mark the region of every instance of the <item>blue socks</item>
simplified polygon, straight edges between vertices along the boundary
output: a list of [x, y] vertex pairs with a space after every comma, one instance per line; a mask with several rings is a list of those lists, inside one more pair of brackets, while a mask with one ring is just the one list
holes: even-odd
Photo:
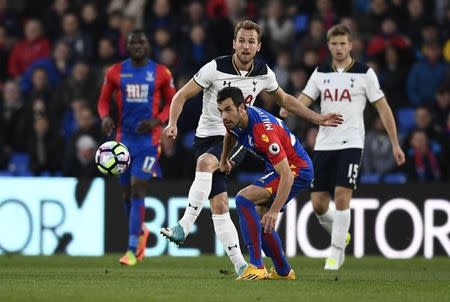
[[128, 250], [131, 250], [136, 255], [136, 250], [139, 242], [139, 238], [144, 217], [145, 213], [145, 208], [144, 199], [132, 198], [130, 203], [129, 222], [129, 243]]
[[283, 251], [281, 242], [277, 231], [273, 230], [272, 233], [262, 233], [262, 247], [264, 252], [267, 256], [271, 258], [277, 272], [281, 276], [286, 276], [290, 272], [291, 268], [288, 263]]
[[247, 247], [249, 251], [250, 259], [249, 263], [259, 268], [264, 267], [262, 259], [261, 250], [262, 243], [261, 240], [261, 236], [262, 230], [259, 216], [256, 210], [255, 206], [251, 201], [240, 195], [237, 195], [235, 199], [238, 214], [241, 233], [243, 237], [244, 243]]

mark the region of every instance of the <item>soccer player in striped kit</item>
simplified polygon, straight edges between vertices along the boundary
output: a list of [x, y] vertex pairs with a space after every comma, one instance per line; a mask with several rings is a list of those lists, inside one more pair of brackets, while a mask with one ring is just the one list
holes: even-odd
[[[217, 97], [218, 109], [227, 131], [225, 135], [220, 162], [220, 171], [229, 173], [233, 164], [230, 159], [231, 151], [238, 143], [255, 155], [263, 159], [266, 165], [265, 175], [249, 186], [241, 190], [236, 197], [236, 205], [240, 223], [240, 227], [244, 242], [249, 250], [250, 259], [249, 264], [236, 280], [281, 279], [294, 280], [295, 275], [284, 254], [279, 236], [275, 229], [278, 214], [292, 198], [296, 196], [299, 192], [308, 188], [313, 178], [313, 168], [311, 160], [299, 141], [289, 130], [283, 121], [257, 107], [247, 107], [241, 89], [234, 87], [228, 87], [220, 90]], [[272, 259], [274, 267], [269, 274], [263, 264], [261, 249]], [[323, 125], [336, 126], [341, 122], [336, 119], [336, 122], [330, 121]]]
[[[159, 158], [161, 150], [160, 140], [161, 136], [161, 127], [168, 119], [170, 104], [175, 92], [173, 78], [168, 68], [149, 59], [150, 48], [148, 39], [142, 30], [133, 30], [127, 38], [127, 47], [130, 58], [112, 66], [107, 71], [98, 104], [98, 113], [102, 120], [102, 131], [109, 136], [115, 127], [115, 139], [128, 147], [131, 155], [131, 164], [128, 170], [120, 176], [120, 182], [122, 186], [126, 212], [129, 219], [129, 238], [128, 249], [124, 256], [120, 258], [120, 263], [124, 265], [134, 265], [144, 258], [149, 231], [143, 223], [145, 212], [144, 199], [149, 179], [161, 177]], [[110, 117], [110, 103], [113, 92], [115, 96], [118, 115], [115, 121]]]

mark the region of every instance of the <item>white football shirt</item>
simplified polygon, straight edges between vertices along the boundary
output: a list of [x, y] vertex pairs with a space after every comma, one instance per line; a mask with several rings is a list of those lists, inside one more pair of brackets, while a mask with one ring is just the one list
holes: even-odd
[[314, 100], [320, 98], [321, 114], [336, 113], [341, 113], [345, 122], [337, 127], [328, 127], [320, 126], [314, 150], [338, 150], [350, 148], [359, 148], [363, 149], [365, 133], [363, 113], [367, 100], [372, 104], [385, 96], [381, 89], [376, 75], [372, 68], [360, 63], [353, 61], [351, 65], [340, 73], [330, 64], [320, 66], [315, 69], [302, 93]]
[[274, 73], [263, 60], [255, 58], [252, 68], [245, 76], [238, 70], [232, 60], [232, 56], [224, 56], [215, 59], [204, 65], [193, 78], [196, 83], [204, 88], [203, 93], [203, 103], [202, 111], [196, 132], [196, 136], [201, 138], [219, 135], [225, 135], [226, 131], [217, 108], [217, 96], [218, 92], [225, 87], [231, 86], [241, 88], [246, 102], [248, 106], [252, 106], [258, 94], [263, 90], [270, 92], [275, 90], [279, 87]]

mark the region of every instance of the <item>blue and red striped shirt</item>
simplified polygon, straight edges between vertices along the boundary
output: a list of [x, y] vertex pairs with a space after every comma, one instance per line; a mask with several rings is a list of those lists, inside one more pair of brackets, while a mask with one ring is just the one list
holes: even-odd
[[253, 153], [260, 157], [265, 161], [267, 169], [272, 170], [274, 166], [286, 158], [292, 170], [299, 174], [302, 168], [312, 167], [311, 160], [295, 135], [291, 133], [285, 123], [271, 114], [262, 109], [254, 107], [247, 107], [248, 121], [248, 125], [246, 129], [241, 129], [237, 127], [231, 129], [227, 129], [231, 134], [235, 136], [240, 144]]
[[[120, 63], [112, 65], [107, 71], [98, 104], [98, 111], [101, 118], [109, 115], [111, 98], [114, 93], [118, 114], [116, 121], [116, 141], [122, 141], [127, 137], [137, 137], [136, 128], [142, 120], [158, 118], [163, 124], [167, 121], [169, 116], [170, 103], [176, 91], [174, 86], [172, 74], [168, 68], [151, 60], [144, 66], [140, 67], [136, 67], [132, 65], [131, 58]], [[160, 144], [161, 132], [161, 124], [153, 128], [148, 141], [151, 145], [155, 146]]]

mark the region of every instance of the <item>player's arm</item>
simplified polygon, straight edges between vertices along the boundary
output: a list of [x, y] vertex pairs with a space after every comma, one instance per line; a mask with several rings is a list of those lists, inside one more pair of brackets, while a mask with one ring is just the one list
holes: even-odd
[[398, 139], [397, 131], [394, 117], [391, 109], [385, 97], [383, 97], [374, 103], [374, 105], [378, 112], [380, 116], [382, 122], [387, 132], [391, 142], [392, 146], [392, 151], [397, 165], [402, 165], [405, 161], [405, 156], [399, 144]]
[[181, 88], [174, 96], [170, 105], [169, 120], [168, 124], [164, 130], [164, 134], [170, 138], [176, 139], [177, 134], [177, 122], [182, 111], [185, 103], [188, 99], [193, 97], [199, 93], [204, 89], [192, 79], [188, 83]]
[[234, 136], [227, 132], [225, 135], [223, 145], [220, 161], [219, 167], [221, 172], [224, 173], [229, 174], [232, 168], [233, 164], [230, 159], [229, 156], [232, 150], [236, 144], [237, 140]]
[[168, 121], [171, 104], [175, 94], [176, 94], [176, 91], [172, 74], [168, 68], [164, 67], [164, 71], [165, 79], [162, 86], [161, 90], [164, 102], [164, 105], [157, 117], [160, 120], [161, 124], [165, 124]]
[[105, 135], [110, 136], [114, 127], [115, 127], [113, 119], [109, 116], [110, 112], [110, 103], [112, 94], [115, 88], [114, 83], [114, 79], [113, 79], [115, 71], [115, 66], [110, 67], [106, 73], [104, 82], [102, 86], [100, 95], [97, 106], [98, 113], [100, 117], [102, 122], [101, 126], [102, 130]]
[[273, 166], [280, 177], [278, 189], [273, 203], [268, 212], [262, 217], [261, 222], [265, 233], [270, 233], [275, 227], [276, 222], [278, 217], [278, 214], [282, 208], [288, 197], [292, 186], [294, 181], [294, 177], [290, 168], [287, 158], [286, 157], [277, 164]]
[[283, 91], [281, 87], [280, 87], [274, 91], [269, 92], [274, 98], [277, 105], [284, 108], [288, 111], [315, 124], [324, 126], [328, 126], [335, 127], [343, 123], [343, 119], [341, 114], [333, 113], [322, 115], [315, 112], [306, 107], [302, 101], [299, 101], [291, 95]]
[[[310, 97], [303, 93], [302, 93], [298, 96], [297, 101], [298, 101], [303, 103], [306, 107], [310, 107], [313, 102], [313, 101]], [[285, 117], [289, 114], [289, 111], [282, 107], [280, 109], [279, 115], [284, 118]]]

